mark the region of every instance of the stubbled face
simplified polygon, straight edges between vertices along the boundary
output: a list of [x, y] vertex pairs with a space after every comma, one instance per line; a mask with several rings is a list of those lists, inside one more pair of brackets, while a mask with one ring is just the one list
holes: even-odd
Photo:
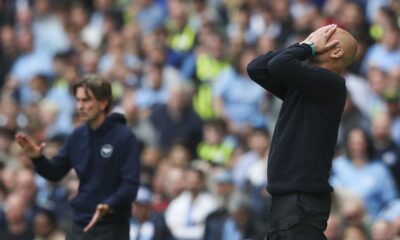
[[76, 91], [76, 100], [77, 108], [81, 121], [87, 122], [89, 123], [94, 121], [98, 119], [101, 115], [105, 114], [104, 110], [106, 106], [106, 103], [102, 101], [98, 101], [95, 97], [92, 91], [83, 87], [79, 87]]

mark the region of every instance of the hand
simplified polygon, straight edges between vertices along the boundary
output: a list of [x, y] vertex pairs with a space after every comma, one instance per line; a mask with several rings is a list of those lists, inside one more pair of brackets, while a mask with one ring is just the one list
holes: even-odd
[[36, 144], [32, 137], [29, 136], [21, 133], [17, 133], [19, 134], [16, 134], [15, 139], [22, 149], [23, 153], [24, 153], [30, 158], [35, 158], [40, 157], [41, 154], [46, 145], [45, 143], [41, 143], [40, 145]]
[[106, 204], [98, 204], [96, 210], [96, 211], [91, 220], [86, 226], [83, 231], [86, 232], [90, 230], [107, 212], [108, 214], [109, 208], [110, 207]]
[[316, 53], [319, 54], [325, 53], [334, 47], [339, 43], [338, 40], [335, 40], [328, 42], [330, 38], [336, 30], [338, 25], [332, 24], [320, 28], [315, 31], [312, 33], [303, 41], [300, 43], [308, 43], [313, 42], [316, 49]]

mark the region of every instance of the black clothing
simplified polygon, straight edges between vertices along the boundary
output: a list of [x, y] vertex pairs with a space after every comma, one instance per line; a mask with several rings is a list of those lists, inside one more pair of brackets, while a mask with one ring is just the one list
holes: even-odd
[[180, 116], [172, 116], [166, 104], [155, 106], [150, 116], [150, 120], [152, 124], [155, 129], [159, 134], [159, 140], [160, 148], [164, 151], [166, 151], [176, 142], [182, 141], [187, 144], [193, 154], [195, 154], [197, 144], [201, 141], [202, 135], [202, 131], [203, 123], [201, 119], [194, 110], [190, 107], [186, 107], [181, 111]]
[[229, 216], [229, 211], [225, 208], [220, 208], [209, 214], [206, 219], [205, 224], [205, 231], [203, 239], [206, 240], [217, 240], [222, 239], [223, 231], [223, 227], [225, 222]]
[[6, 229], [2, 231], [0, 229], [0, 240], [30, 240], [34, 239], [34, 235], [32, 231], [28, 228], [25, 231], [19, 234], [13, 234], [8, 231], [8, 229]]
[[271, 208], [270, 209], [270, 218], [268, 230], [267, 240], [293, 239], [300, 240], [313, 240], [326, 239], [324, 232], [327, 226], [327, 222], [330, 212], [331, 200], [330, 193], [318, 194], [308, 194], [301, 193], [297, 194], [288, 194], [272, 196]]
[[400, 191], [400, 148], [396, 145], [394, 141], [390, 141], [384, 146], [377, 146], [377, 144], [374, 145], [375, 149], [374, 155], [374, 159], [378, 159], [384, 163], [388, 168], [392, 174], [394, 180], [395, 180], [398, 191]]
[[328, 182], [332, 159], [337, 139], [339, 125], [346, 97], [345, 81], [342, 77], [324, 68], [306, 65], [301, 62], [312, 56], [311, 46], [296, 44], [290, 47], [274, 52], [270, 52], [255, 59], [248, 65], [248, 72], [250, 77], [261, 86], [283, 100], [282, 105], [272, 140], [269, 154], [268, 171], [268, 190], [271, 194], [310, 193], [331, 193], [332, 189]]
[[101, 223], [96, 225], [86, 233], [83, 232], [84, 226], [74, 224], [71, 230], [67, 233], [66, 240], [111, 240], [109, 239], [118, 240], [129, 240], [129, 223]]
[[10, 54], [7, 54], [0, 48], [0, 88], [1, 89], [6, 81], [6, 77], [9, 73], [12, 67], [16, 57]]

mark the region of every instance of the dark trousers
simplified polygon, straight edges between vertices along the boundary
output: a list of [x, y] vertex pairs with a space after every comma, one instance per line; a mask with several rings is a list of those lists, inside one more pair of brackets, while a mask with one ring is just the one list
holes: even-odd
[[129, 222], [125, 223], [101, 223], [95, 226], [86, 233], [83, 232], [84, 226], [74, 224], [71, 230], [67, 233], [66, 240], [129, 240]]
[[300, 193], [298, 194], [274, 195], [273, 194], [269, 211], [269, 222], [268, 231], [266, 239], [269, 240], [321, 240], [326, 239], [324, 232], [327, 226], [327, 222], [331, 207], [331, 197], [329, 193], [325, 194], [310, 194]]

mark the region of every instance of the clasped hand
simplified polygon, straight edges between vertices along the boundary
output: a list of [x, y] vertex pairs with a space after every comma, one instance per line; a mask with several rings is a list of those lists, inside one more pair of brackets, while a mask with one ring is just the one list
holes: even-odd
[[308, 43], [306, 44], [314, 43], [315, 48], [316, 50], [316, 54], [322, 54], [328, 51], [337, 45], [340, 42], [337, 40], [330, 40], [331, 36], [333, 35], [337, 28], [337, 24], [331, 24], [326, 26], [319, 28], [313, 32], [303, 41], [300, 43]]

